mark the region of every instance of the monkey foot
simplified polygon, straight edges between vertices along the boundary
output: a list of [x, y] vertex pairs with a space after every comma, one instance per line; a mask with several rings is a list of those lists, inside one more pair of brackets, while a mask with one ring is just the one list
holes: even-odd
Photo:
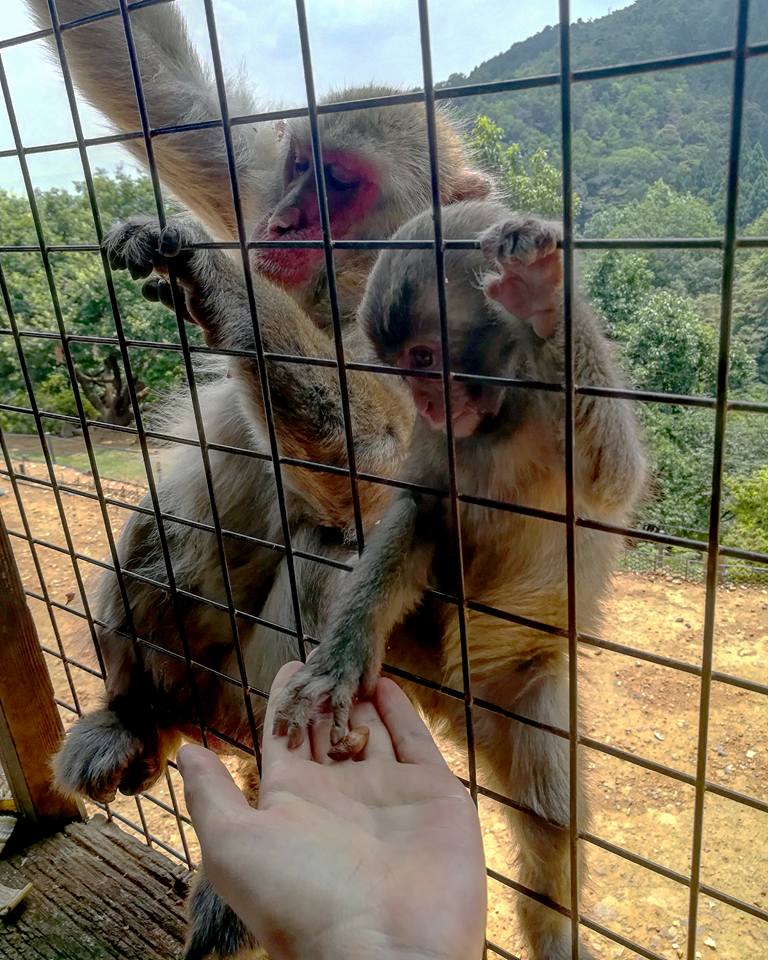
[[123, 794], [132, 795], [142, 792], [152, 785], [162, 773], [165, 763], [157, 744], [157, 734], [149, 739], [155, 741], [148, 743], [126, 728], [116, 713], [107, 708], [81, 717], [68, 735], [53, 762], [56, 786], [63, 792], [72, 795], [83, 795], [100, 802], [114, 801], [118, 790]]

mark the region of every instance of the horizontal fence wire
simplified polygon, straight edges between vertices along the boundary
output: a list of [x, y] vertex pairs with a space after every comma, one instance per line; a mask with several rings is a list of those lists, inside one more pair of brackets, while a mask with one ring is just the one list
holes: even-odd
[[[569, 904], [546, 904], [572, 920], [572, 953], [577, 958], [580, 925], [650, 960], [661, 960], [657, 953], [581, 913], [579, 901], [577, 844], [583, 841], [689, 889], [687, 960], [695, 957], [697, 910], [702, 894], [760, 920], [768, 922], [768, 911], [701, 881], [704, 801], [708, 793], [768, 814], [767, 802], [707, 779], [707, 737], [712, 685], [718, 683], [766, 696], [768, 684], [713, 669], [713, 645], [717, 584], [746, 571], [758, 578], [768, 567], [768, 555], [721, 544], [720, 520], [724, 437], [728, 412], [768, 414], [768, 403], [728, 398], [727, 381], [735, 250], [768, 248], [768, 237], [737, 236], [735, 221], [746, 62], [768, 55], [768, 43], [747, 44], [748, 0], [738, 0], [738, 33], [734, 47], [593, 68], [573, 69], [570, 62], [570, 13], [568, 0], [559, 0], [560, 69], [553, 73], [457, 86], [433, 86], [427, 0], [418, 0], [424, 88], [399, 94], [325, 104], [316, 102], [304, 0], [295, 0], [308, 107], [229, 115], [212, 1], [204, 0], [220, 118], [153, 128], [149, 122], [131, 29], [131, 13], [172, 0], [122, 0], [112, 9], [60, 24], [53, 0], [49, 0], [53, 27], [0, 41], [0, 80], [15, 144], [0, 155], [20, 162], [35, 227], [36, 243], [0, 246], [0, 255], [33, 253], [42, 256], [58, 327], [48, 332], [20, 328], [0, 263], [0, 285], [9, 325], [0, 334], [13, 338], [30, 405], [0, 403], [0, 411], [28, 416], [35, 425], [46, 476], [29, 476], [6, 431], [0, 431], [4, 467], [0, 474], [9, 480], [23, 529], [8, 532], [28, 547], [40, 589], [26, 588], [27, 597], [45, 606], [55, 644], [42, 651], [63, 668], [70, 700], [56, 699], [65, 711], [82, 714], [75, 675], [105, 679], [96, 632], [105, 627], [91, 611], [80, 565], [114, 573], [120, 583], [129, 630], [116, 632], [136, 647], [183, 662], [192, 686], [196, 670], [241, 689], [252, 743], [242, 743], [205, 724], [199, 709], [202, 740], [209, 734], [258, 759], [258, 735], [250, 697], [268, 696], [248, 681], [240, 634], [241, 624], [258, 625], [296, 639], [298, 655], [317, 642], [303, 627], [293, 558], [349, 571], [348, 562], [293, 547], [281, 475], [284, 467], [325, 472], [349, 478], [358, 551], [364, 544], [358, 485], [371, 483], [425, 492], [450, 500], [458, 561], [461, 568], [459, 505], [463, 502], [565, 525], [568, 561], [568, 627], [539, 623], [466, 597], [460, 568], [456, 595], [432, 592], [435, 598], [455, 608], [461, 634], [463, 690], [458, 690], [388, 665], [389, 675], [426, 686], [465, 705], [469, 778], [465, 781], [473, 796], [529, 813], [535, 812], [477, 782], [472, 731], [476, 714], [488, 712], [568, 740], [571, 766], [571, 892]], [[448, 410], [451, 379], [562, 393], [566, 404], [566, 511], [561, 514], [536, 510], [525, 505], [469, 496], [458, 488], [449, 426], [447, 487], [439, 491], [360, 471], [355, 461], [347, 371], [403, 377], [402, 369], [345, 358], [334, 278], [334, 250], [412, 249], [434, 251], [444, 347], [447, 335], [443, 277], [444, 252], [477, 247], [476, 240], [444, 240], [441, 233], [435, 103], [543, 88], [559, 88], [562, 131], [566, 328], [569, 332], [573, 250], [714, 250], [724, 257], [716, 396], [677, 395], [658, 391], [604, 388], [575, 383], [568, 356], [563, 384], [457, 374], [448, 369], [448, 349], [442, 374], [412, 374], [442, 378]], [[176, 291], [178, 343], [126, 338], [107, 262], [100, 245], [103, 234], [87, 153], [91, 147], [137, 141], [144, 143], [160, 223], [166, 215], [152, 147], [159, 138], [206, 129], [222, 129], [238, 230], [237, 241], [190, 244], [191, 248], [239, 251], [244, 268], [255, 341], [254, 350], [225, 350], [189, 343]], [[573, 235], [570, 97], [572, 84], [727, 63], [734, 66], [726, 221], [724, 237], [582, 238]], [[577, 515], [573, 500], [573, 403], [581, 395], [713, 410], [715, 427], [710, 526], [706, 540], [607, 524]], [[325, 115], [407, 104], [425, 105], [435, 232], [431, 241], [333, 240], [324, 183], [319, 118]], [[631, 540], [623, 564], [630, 570], [653, 558], [656, 565], [641, 572], [679, 576], [679, 557], [685, 556], [684, 578], [706, 584], [702, 661], [694, 664], [580, 632], [577, 628], [573, 545], [577, 526]], [[696, 772], [684, 772], [578, 732], [577, 651], [601, 649], [696, 677], [701, 682]], [[578, 750], [592, 750], [691, 787], [696, 792], [690, 875], [676, 871], [577, 826]], [[232, 141], [233, 127], [293, 118], [309, 119], [323, 238], [309, 241], [255, 241], [245, 236]], [[569, 729], [553, 727], [473, 696], [465, 616], [472, 610], [563, 637], [570, 651]], [[253, 293], [249, 251], [264, 248], [323, 249], [328, 278], [335, 359], [271, 353], [263, 349]], [[94, 21], [122, 18], [143, 129], [89, 139], [83, 136], [62, 37]], [[348, 466], [326, 464], [282, 455], [278, 448], [269, 390], [269, 365], [283, 363], [334, 368], [339, 381]], [[192, 356], [204, 355], [253, 358], [259, 366], [269, 438], [269, 453], [207, 441], [197, 393]], [[1, 58], [3, 50], [51, 36], [58, 49], [76, 140], [27, 146], [22, 143]], [[25, 158], [74, 148], [80, 153], [98, 244], [47, 244]], [[219, 516], [210, 461], [210, 452], [260, 459], [273, 465], [283, 533], [282, 544], [226, 528]], [[145, 427], [131, 371], [131, 350], [170, 351], [182, 356], [195, 417], [197, 437], [177, 436]], [[117, 334], [113, 337], [70, 334], [59, 307], [49, 254], [70, 252], [100, 255]], [[229, 540], [281, 554], [289, 568], [295, 625], [280, 624], [237, 608], [229, 583], [226, 544]], [[76, 343], [118, 346], [130, 389], [135, 426], [108, 425], [89, 418], [79, 396], [71, 347]], [[204, 465], [212, 522], [171, 514], [160, 505], [150, 442], [198, 447]], [[216, 537], [225, 603], [185, 590], [177, 583], [164, 532], [176, 525], [198, 529]], [[139, 823], [103, 804], [106, 814], [189, 866], [194, 866], [185, 830], [192, 826], [180, 807], [169, 771], [165, 774], [170, 804], [149, 792], [135, 799]], [[135, 439], [139, 443], [152, 508], [106, 494], [92, 433], [98, 428]], [[107, 507], [153, 517], [160, 532], [167, 582], [121, 567]], [[48, 339], [62, 345], [77, 406], [77, 416], [41, 410], [25, 362], [25, 342]], [[210, 607], [228, 615], [238, 668], [234, 677], [192, 657], [179, 608], [181, 601]], [[142, 582], [171, 596], [184, 652], [171, 651], [135, 633], [125, 582]], [[47, 420], [74, 425], [81, 429], [94, 490], [80, 489], [61, 479]], [[109, 544], [111, 564], [77, 550], [69, 527], [65, 500], [71, 496], [97, 502]], [[21, 494], [25, 486], [51, 492], [62, 528], [65, 546], [35, 536]], [[53, 600], [44, 575], [43, 550], [71, 559], [82, 610]], [[66, 653], [58, 618], [65, 615], [87, 623], [99, 669]], [[181, 850], [150, 832], [142, 802], [148, 802], [176, 820]], [[490, 878], [536, 901], [546, 898], [489, 868]], [[488, 954], [519, 960], [503, 947], [488, 940]]]

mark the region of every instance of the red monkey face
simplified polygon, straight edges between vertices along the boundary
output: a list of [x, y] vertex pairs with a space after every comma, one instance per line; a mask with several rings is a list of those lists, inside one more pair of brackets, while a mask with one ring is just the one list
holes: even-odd
[[[332, 240], [337, 240], [359, 236], [380, 195], [379, 175], [373, 164], [361, 155], [350, 151], [330, 149], [324, 152], [324, 175]], [[283, 195], [269, 216], [256, 226], [255, 238], [260, 240], [281, 241], [323, 240], [313, 160], [310, 144], [291, 145], [286, 161], [284, 173]], [[276, 248], [259, 250], [255, 259], [257, 269], [285, 287], [294, 288], [308, 284], [324, 262], [323, 248]]]

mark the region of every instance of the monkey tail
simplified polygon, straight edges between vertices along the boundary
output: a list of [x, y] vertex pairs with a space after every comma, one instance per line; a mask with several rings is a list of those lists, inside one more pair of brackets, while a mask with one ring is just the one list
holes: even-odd
[[252, 934], [236, 914], [219, 896], [201, 871], [193, 884], [187, 906], [188, 918], [188, 931], [183, 960], [204, 960], [212, 954], [217, 958], [225, 960], [246, 951], [254, 957], [266, 957]]

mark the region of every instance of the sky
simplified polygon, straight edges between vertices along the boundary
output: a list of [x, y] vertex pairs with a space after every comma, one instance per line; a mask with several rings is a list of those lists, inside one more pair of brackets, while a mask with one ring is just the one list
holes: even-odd
[[[318, 93], [352, 84], [374, 81], [410, 87], [422, 82], [416, 0], [306, 0], [316, 89]], [[294, 0], [213, 0], [224, 69], [230, 73], [243, 72], [265, 108], [304, 105], [305, 98]], [[438, 81], [458, 72], [468, 73], [473, 67], [557, 21], [557, 0], [516, 3], [505, 0], [431, 0], [430, 11], [434, 76]], [[2, 49], [2, 56], [24, 146], [75, 139], [60, 70], [48, 55], [43, 40]], [[69, 186], [83, 175], [77, 151], [58, 151], [52, 154], [29, 155], [30, 172], [36, 187]], [[23, 0], [0, 0], [3, 10], [0, 39], [21, 35], [34, 30]], [[210, 59], [202, 0], [177, 0], [189, 24], [191, 36], [204, 58]], [[571, 0], [572, 18], [595, 18], [630, 4], [631, 0]], [[134, 166], [119, 146], [102, 146], [89, 150], [91, 166], [112, 169], [121, 162], [127, 167]], [[0, 188], [22, 192], [23, 186], [16, 158], [0, 158]], [[104, 118], [85, 104], [80, 105], [85, 137], [103, 136], [111, 131]], [[0, 102], [0, 151], [12, 148], [13, 143], [5, 107]]]

